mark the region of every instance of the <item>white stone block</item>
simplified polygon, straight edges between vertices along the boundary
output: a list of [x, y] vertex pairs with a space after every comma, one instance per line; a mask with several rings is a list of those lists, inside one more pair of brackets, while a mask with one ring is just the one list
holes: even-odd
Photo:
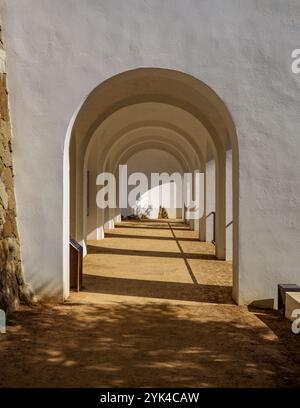
[[286, 295], [285, 313], [285, 317], [289, 319], [289, 320], [293, 320], [297, 317], [296, 316], [292, 317], [292, 314], [295, 309], [299, 309], [300, 311], [300, 292], [287, 292]]

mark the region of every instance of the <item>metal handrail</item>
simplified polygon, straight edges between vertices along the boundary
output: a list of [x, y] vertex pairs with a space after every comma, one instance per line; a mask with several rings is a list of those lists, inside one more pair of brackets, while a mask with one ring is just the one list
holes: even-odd
[[213, 215], [213, 238], [212, 243], [215, 244], [216, 230], [216, 223], [215, 221], [216, 217], [216, 213], [215, 211], [211, 211], [206, 217], [207, 218], [212, 215]]

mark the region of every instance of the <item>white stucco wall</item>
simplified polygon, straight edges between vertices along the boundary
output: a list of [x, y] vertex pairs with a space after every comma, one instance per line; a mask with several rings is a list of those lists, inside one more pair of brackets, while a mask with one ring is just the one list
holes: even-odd
[[[132, 214], [134, 209], [136, 210], [138, 206], [143, 209], [149, 209], [148, 217], [153, 219], [158, 218], [159, 212], [159, 206], [162, 205], [167, 210], [169, 218], [176, 218], [177, 211], [175, 205], [171, 204], [171, 200], [175, 200], [175, 194], [174, 188], [170, 183], [164, 184], [161, 187], [157, 186], [151, 189], [151, 173], [167, 173], [170, 175], [176, 172], [183, 176], [183, 170], [179, 162], [169, 153], [155, 149], [146, 149], [135, 154], [127, 161], [128, 169], [128, 176], [129, 176], [136, 172], [142, 172], [147, 177], [149, 188], [142, 196], [140, 202], [133, 207], [128, 206], [128, 208], [120, 211], [124, 216]], [[128, 193], [130, 193], [135, 186], [128, 187]]]
[[212, 214], [216, 211], [215, 202], [215, 162], [211, 157], [206, 164], [206, 241], [213, 241], [214, 237], [214, 214]]
[[232, 175], [233, 166], [232, 165], [232, 151], [229, 147], [226, 151], [226, 260], [232, 260], [233, 256], [233, 199], [232, 201], [233, 196]]
[[238, 135], [240, 168], [239, 175], [239, 302], [248, 303], [258, 299], [276, 298], [277, 283], [300, 283], [300, 177], [300, 117], [299, 110], [300, 76], [291, 72], [291, 51], [299, 47], [300, 29], [300, 0], [212, 0], [208, 1], [188, 0], [143, 1], [137, 0], [88, 0], [1, 0], [1, 9], [8, 62], [8, 85], [14, 136], [14, 155], [17, 207], [25, 276], [40, 293], [62, 296], [63, 155], [64, 143], [69, 122], [74, 112], [88, 93], [102, 81], [120, 72], [139, 67], [164, 67], [186, 72], [205, 82], [223, 99], [233, 116]]

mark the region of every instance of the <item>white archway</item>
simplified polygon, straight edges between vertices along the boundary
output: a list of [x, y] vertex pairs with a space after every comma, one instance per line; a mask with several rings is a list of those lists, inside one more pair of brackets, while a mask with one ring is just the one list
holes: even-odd
[[[164, 69], [150, 68], [141, 68], [117, 75], [106, 81], [93, 90], [82, 105], [69, 127], [68, 136], [71, 140], [70, 144], [66, 143], [66, 149], [70, 150], [71, 164], [70, 168], [72, 205], [71, 210], [72, 221], [77, 220], [74, 227], [71, 222], [72, 233], [78, 241], [84, 240], [83, 219], [84, 204], [83, 195], [84, 186], [83, 177], [84, 162], [87, 150], [96, 132], [100, 132], [101, 148], [104, 156], [110, 152], [112, 144], [118, 144], [126, 134], [137, 132], [143, 122], [149, 128], [155, 126], [164, 128], [164, 132], [172, 132], [180, 136], [174, 138], [173, 149], [180, 145], [179, 141], [182, 137], [186, 144], [192, 145], [200, 162], [206, 155], [207, 145], [211, 149], [215, 157], [216, 173], [216, 254], [219, 259], [225, 259], [226, 245], [226, 149], [228, 139], [232, 148], [232, 156], [233, 220], [233, 257], [234, 281], [233, 294], [234, 298], [238, 303], [238, 146], [234, 123], [223, 101], [206, 85], [197, 79], [181, 72]], [[176, 115], [180, 111], [189, 118], [188, 122], [196, 124], [203, 130], [198, 133], [198, 141], [192, 131], [187, 131], [188, 125], [179, 128], [176, 122]], [[136, 112], [147, 104], [153, 104], [146, 117], [136, 121], [128, 113], [128, 109]], [[65, 203], [64, 208], [64, 231], [68, 230], [66, 219], [69, 219], [67, 181], [64, 188]], [[119, 129], [112, 130], [111, 123], [115, 115], [122, 115], [127, 118]], [[164, 118], [157, 117], [155, 109], [158, 105], [167, 107], [168, 111]], [[64, 252], [67, 260], [67, 245], [65, 232]], [[64, 286], [66, 286], [66, 265], [64, 261]], [[203, 136], [204, 132], [207, 137], [203, 147]], [[64, 169], [68, 169], [67, 163]]]

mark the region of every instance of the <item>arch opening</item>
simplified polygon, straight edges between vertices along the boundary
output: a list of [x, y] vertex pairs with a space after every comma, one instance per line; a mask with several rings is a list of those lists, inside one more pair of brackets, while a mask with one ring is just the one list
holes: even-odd
[[[106, 227], [113, 230], [115, 223], [121, 221], [122, 212], [118, 209], [98, 210], [94, 198], [97, 193], [96, 176], [106, 170], [118, 177], [118, 165], [126, 164], [146, 151], [157, 151], [173, 157], [182, 173], [199, 170], [204, 174], [203, 215], [199, 221], [189, 223], [189, 227], [196, 231], [199, 242], [213, 241], [215, 245], [215, 257], [220, 260], [232, 260], [233, 268], [233, 298], [238, 303], [238, 150], [236, 133], [233, 121], [223, 101], [206, 84], [195, 78], [177, 71], [154, 68], [141, 68], [120, 74], [107, 80], [92, 91], [74, 115], [69, 126], [65, 149], [64, 220], [64, 292], [67, 297], [69, 288], [68, 249], [69, 235], [87, 248], [87, 239], [104, 239]], [[184, 210], [181, 216], [185, 219]]]

